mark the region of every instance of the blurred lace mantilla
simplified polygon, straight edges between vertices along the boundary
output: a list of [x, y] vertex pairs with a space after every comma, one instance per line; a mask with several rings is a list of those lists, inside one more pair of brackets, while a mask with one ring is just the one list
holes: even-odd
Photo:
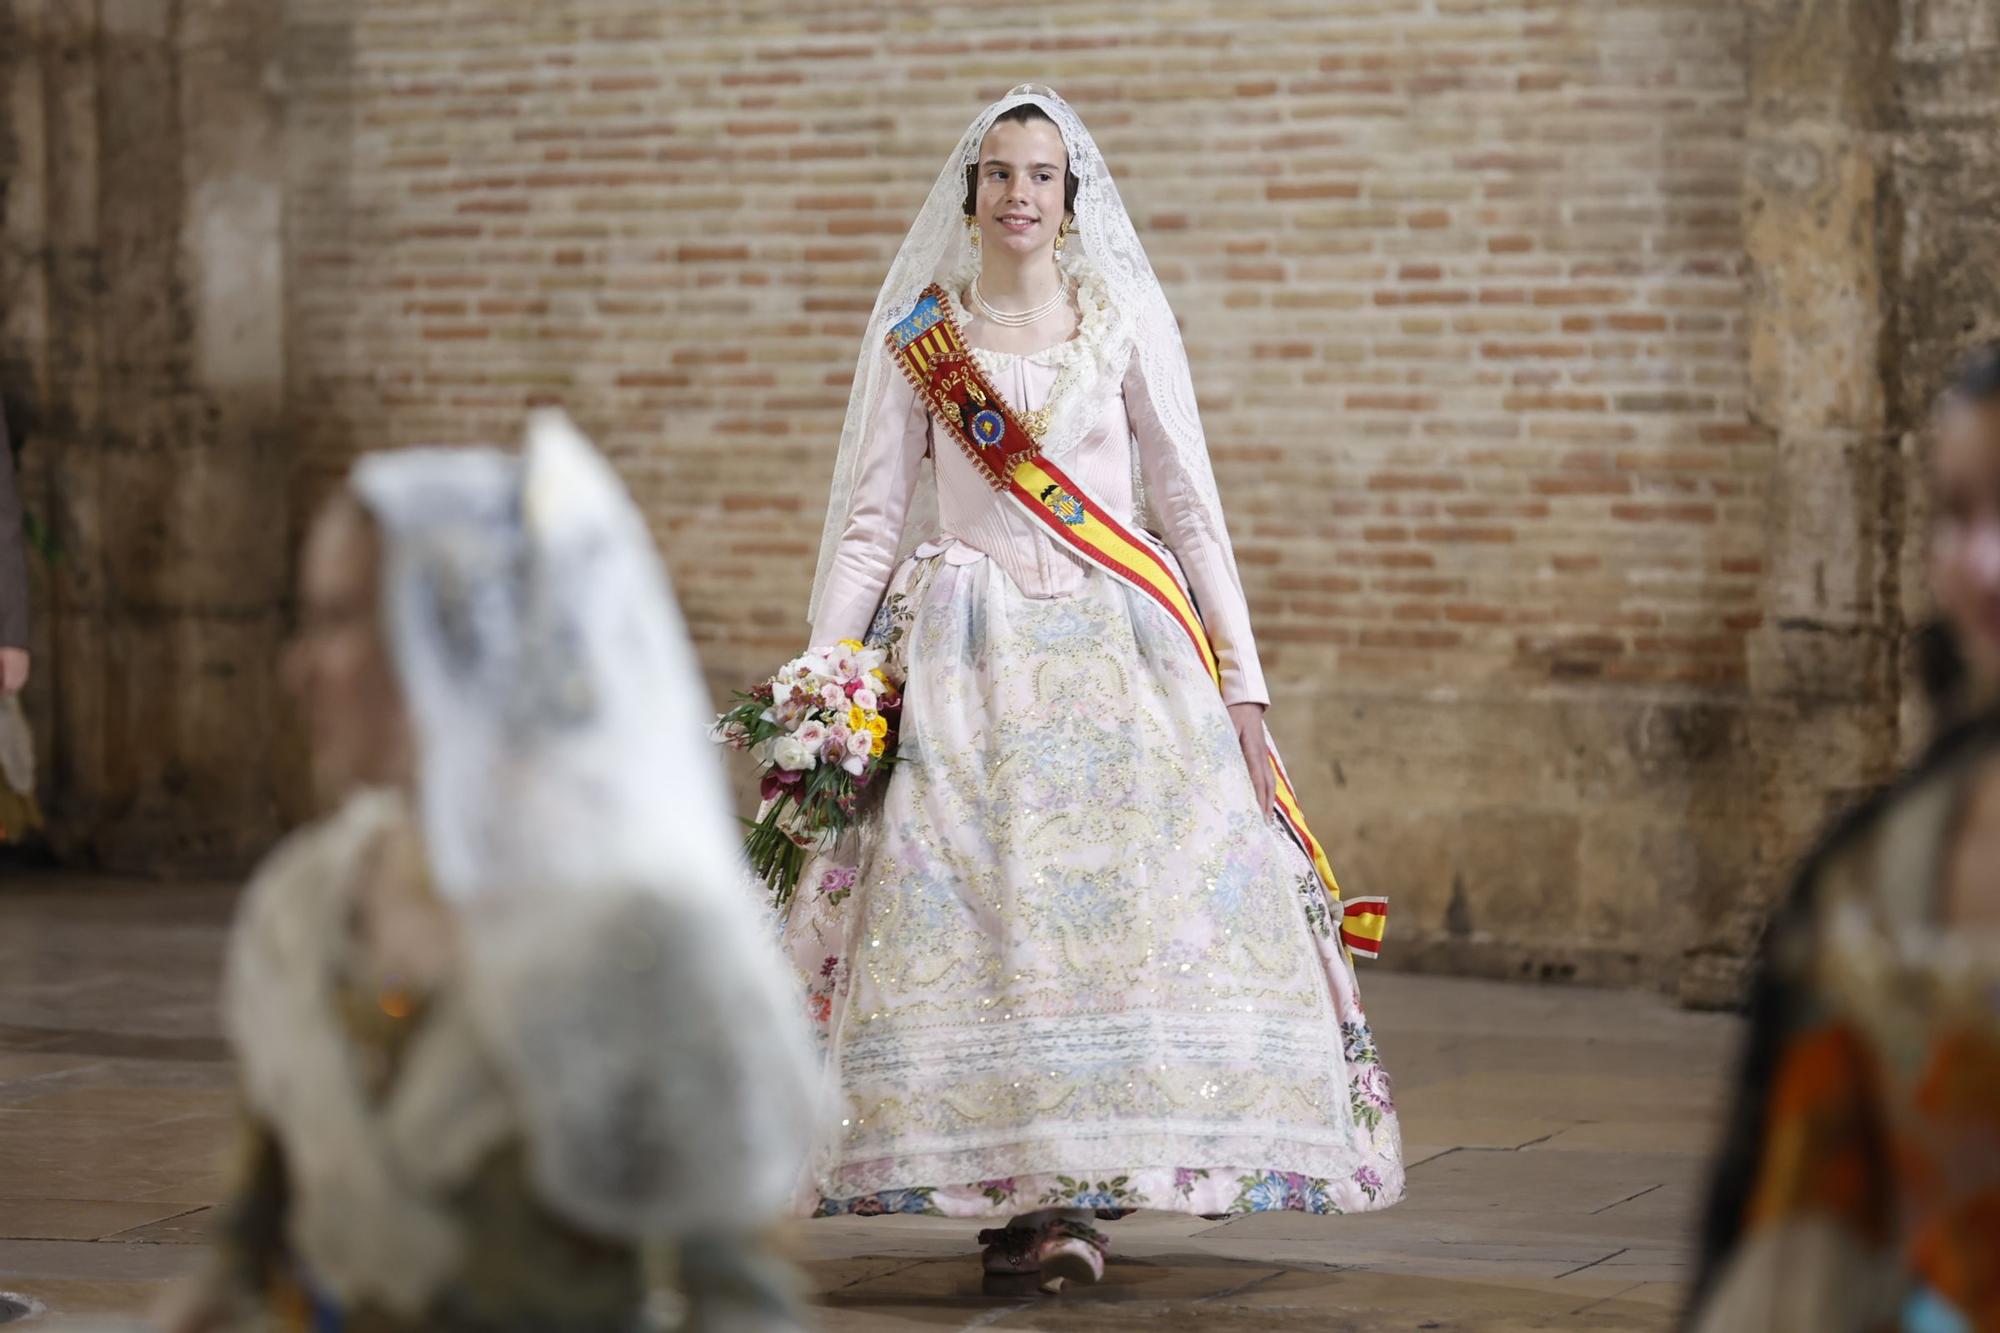
[[[558, 415], [537, 418], [524, 458], [490, 450], [409, 451], [365, 458], [351, 484], [381, 532], [384, 617], [420, 755], [416, 809], [400, 793], [369, 792], [279, 848], [250, 887], [229, 954], [225, 1009], [256, 1134], [228, 1222], [232, 1253], [252, 1284], [283, 1273], [304, 1305], [368, 1329], [629, 1329], [643, 1296], [639, 1244], [677, 1241], [695, 1280], [731, 1269], [737, 1259], [688, 1260], [716, 1237], [750, 1237], [777, 1215], [796, 1178], [807, 1118], [808, 1062], [795, 988], [783, 974], [743, 869], [718, 767], [705, 738], [707, 701], [689, 644], [643, 522], [607, 464]], [[428, 993], [409, 994], [371, 971], [353, 929], [360, 883], [399, 845], [417, 847], [461, 928], [458, 967]]]

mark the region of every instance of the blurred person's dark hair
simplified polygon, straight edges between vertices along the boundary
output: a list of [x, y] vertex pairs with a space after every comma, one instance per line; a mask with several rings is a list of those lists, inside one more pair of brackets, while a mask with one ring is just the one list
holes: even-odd
[[1968, 681], [1966, 662], [1957, 647], [1947, 623], [1942, 618], [1933, 618], [1920, 625], [1911, 636], [1910, 668], [1938, 726], [1947, 726], [1957, 720], [1962, 710], [1962, 699]]
[[1983, 404], [2000, 402], [2000, 339], [1980, 344], [1960, 362], [1952, 378], [1940, 396], [1940, 405], [1956, 402]]

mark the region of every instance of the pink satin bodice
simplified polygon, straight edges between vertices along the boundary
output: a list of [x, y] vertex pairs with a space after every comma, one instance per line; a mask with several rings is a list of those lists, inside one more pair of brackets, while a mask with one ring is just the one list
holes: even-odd
[[[958, 564], [990, 558], [1030, 597], [1061, 597], [1081, 587], [1087, 567], [985, 480], [948, 431], [935, 427], [925, 403], [897, 373], [867, 426], [851, 508], [825, 587], [811, 638], [815, 645], [864, 635], [892, 576], [912, 495], [927, 451], [934, 458], [943, 558]], [[1134, 451], [1150, 508], [1197, 601], [1220, 663], [1224, 701], [1269, 703], [1243, 594], [1229, 549], [1211, 537], [1199, 511], [1202, 501], [1152, 409], [1135, 355], [1121, 383], [1094, 376], [1074, 410], [1087, 413], [1088, 428], [1057, 460], [1097, 500], [1129, 524], [1134, 521]], [[1017, 412], [1035, 412], [1047, 404], [1069, 358], [1090, 353], [1073, 342], [1030, 355], [979, 353], [987, 378]]]

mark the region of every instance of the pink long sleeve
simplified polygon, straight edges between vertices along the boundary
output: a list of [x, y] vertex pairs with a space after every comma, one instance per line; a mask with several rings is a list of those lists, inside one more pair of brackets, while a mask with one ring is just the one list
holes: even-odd
[[1124, 399], [1138, 448], [1141, 472], [1151, 505], [1165, 529], [1165, 538], [1185, 573], [1217, 655], [1225, 704], [1270, 702], [1250, 626], [1250, 618], [1221, 513], [1204, 499], [1163, 428], [1145, 384], [1138, 355], [1134, 354], [1124, 379]]
[[861, 639], [870, 625], [892, 576], [912, 493], [928, 443], [929, 414], [911, 386], [895, 373], [867, 426], [853, 492], [852, 505], [823, 590], [811, 637], [812, 646], [821, 646], [844, 638]]

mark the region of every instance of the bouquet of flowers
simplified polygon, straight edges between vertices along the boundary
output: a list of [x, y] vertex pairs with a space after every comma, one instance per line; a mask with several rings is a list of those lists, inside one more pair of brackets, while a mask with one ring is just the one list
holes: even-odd
[[774, 893], [774, 905], [782, 909], [791, 899], [809, 854], [830, 848], [855, 819], [862, 792], [895, 762], [895, 737], [901, 702], [897, 686], [884, 671], [885, 653], [849, 639], [830, 647], [809, 649], [748, 693], [736, 693], [737, 704], [720, 715], [712, 733], [719, 742], [750, 753], [762, 766], [759, 817], [748, 822], [745, 847], [752, 868]]

